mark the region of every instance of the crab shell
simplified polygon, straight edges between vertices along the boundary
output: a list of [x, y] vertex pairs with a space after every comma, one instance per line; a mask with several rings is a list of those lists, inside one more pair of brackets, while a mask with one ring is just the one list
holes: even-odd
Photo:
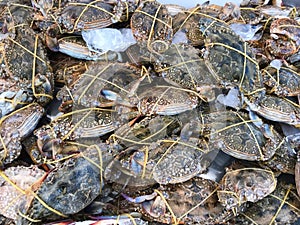
[[218, 190], [218, 197], [220, 202], [229, 209], [236, 208], [240, 206], [246, 202], [256, 202], [262, 199], [267, 196], [274, 191], [276, 187], [277, 181], [272, 171], [268, 170], [264, 170], [259, 168], [245, 168], [231, 171], [227, 171], [220, 183], [220, 190]]

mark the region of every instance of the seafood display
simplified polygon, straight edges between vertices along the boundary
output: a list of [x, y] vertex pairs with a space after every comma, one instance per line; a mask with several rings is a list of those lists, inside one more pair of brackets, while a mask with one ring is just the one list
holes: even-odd
[[240, 6], [229, 2], [222, 6], [206, 3], [187, 8], [173, 4], [163, 4], [155, 0], [15, 0], [0, 2], [0, 33], [0, 223], [20, 225], [59, 224], [118, 224], [122, 225], [171, 224], [299, 224], [300, 217], [300, 9], [297, 4], [273, 1], [243, 1]]

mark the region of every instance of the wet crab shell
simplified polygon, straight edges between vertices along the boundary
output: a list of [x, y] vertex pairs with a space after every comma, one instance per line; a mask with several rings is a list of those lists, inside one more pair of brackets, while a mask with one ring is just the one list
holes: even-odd
[[146, 1], [142, 2], [132, 15], [130, 24], [133, 34], [136, 39], [138, 43], [145, 46], [146, 45], [149, 51], [161, 53], [165, 51], [168, 47], [171, 42], [173, 34], [172, 25], [172, 19], [168, 12], [167, 7], [155, 1]]
[[274, 96], [268, 95], [265, 96], [257, 100], [256, 102], [252, 103], [246, 100], [247, 104], [251, 110], [255, 112], [263, 117], [272, 121], [281, 122], [296, 126], [296, 127], [299, 126], [300, 122], [300, 111], [299, 107], [292, 102], [286, 99]]
[[[137, 80], [139, 77], [141, 72], [138, 68], [132, 67], [125, 63], [110, 63], [97, 62], [88, 64], [86, 68], [82, 74], [78, 75], [78, 79], [77, 79], [71, 84], [62, 89], [57, 95], [58, 100], [65, 100], [66, 98], [66, 103], [80, 105], [86, 107], [94, 107], [111, 106], [114, 104], [109, 100], [103, 96], [102, 92], [105, 90], [114, 91], [112, 92], [118, 93], [122, 91], [128, 94], [129, 91], [125, 90], [124, 87], [128, 86], [131, 82]], [[65, 103], [62, 103], [62, 108]], [[71, 99], [73, 101], [68, 101]]]
[[208, 18], [203, 17], [200, 20], [199, 24], [202, 34], [205, 38], [206, 53], [205, 53], [204, 57], [208, 66], [213, 74], [218, 77], [224, 84], [228, 83], [233, 84], [239, 87], [243, 93], [248, 94], [258, 92], [263, 87], [262, 80], [258, 65], [255, 60], [255, 56], [248, 44], [244, 41], [236, 34], [231, 29], [227, 24]]
[[257, 24], [262, 20], [264, 16], [260, 11], [260, 10], [253, 8], [242, 7], [241, 9], [240, 7], [240, 16], [245, 23], [248, 24]]
[[11, 162], [19, 156], [21, 152], [22, 148], [21, 141], [31, 133], [36, 127], [39, 121], [42, 117], [44, 113], [44, 109], [40, 105], [36, 103], [31, 104], [26, 106], [13, 112], [5, 117], [1, 118], [0, 123], [1, 135], [0, 139], [1, 139], [0, 145], [1, 163], [6, 164]]
[[166, 195], [166, 200], [175, 216], [183, 221], [187, 224], [214, 224], [219, 222], [221, 223], [226, 221], [233, 217], [233, 212], [225, 210], [225, 209], [218, 201], [217, 193], [216, 192], [217, 188], [217, 184], [213, 181], [200, 178], [194, 178], [181, 184], [164, 186], [163, 188]]
[[193, 109], [197, 107], [198, 103], [198, 97], [193, 94], [188, 92], [188, 90], [181, 89], [176, 86], [171, 85], [160, 78], [153, 78], [151, 82], [146, 81], [139, 84], [136, 91], [137, 98], [139, 99], [138, 102], [137, 107], [140, 113], [148, 116], [157, 114], [158, 115], [164, 115], [168, 116], [177, 115]]
[[206, 151], [197, 146], [193, 146], [190, 142], [188, 142], [191, 146], [184, 146], [188, 143], [179, 142], [177, 145], [171, 144], [164, 146], [163, 144], [160, 148], [165, 151], [159, 158], [155, 164], [153, 171], [153, 177], [158, 183], [163, 184], [172, 184], [184, 182], [194, 177], [202, 172], [206, 170], [210, 163], [202, 161], [202, 158]]
[[296, 194], [295, 186], [290, 184], [290, 186], [282, 181], [279, 181], [277, 186], [273, 193], [266, 197], [260, 200], [253, 204], [251, 203], [249, 207], [232, 221], [235, 224], [258, 224], [262, 225], [277, 224], [296, 224], [299, 219], [300, 213], [300, 203], [299, 198]]
[[298, 48], [295, 43], [291, 40], [281, 35], [278, 35], [274, 37], [276, 38], [266, 40], [265, 44], [266, 54], [269, 55], [269, 58], [285, 58], [290, 56], [296, 53], [298, 49]]
[[285, 35], [287, 38], [293, 40], [296, 44], [298, 48], [300, 44], [300, 34], [299, 36], [300, 30], [299, 23], [297, 20], [289, 18], [278, 18], [272, 22], [270, 26], [270, 33], [273, 34]]
[[[0, 41], [0, 55], [2, 67], [0, 71], [1, 77], [4, 81], [0, 87], [0, 92], [14, 92], [16, 93], [22, 89], [27, 96], [27, 100], [25, 97], [25, 103], [33, 101], [34, 96], [40, 104], [45, 105], [52, 99], [54, 84], [52, 70], [49, 63], [46, 51], [38, 34], [36, 34], [29, 24], [28, 18], [30, 18], [32, 14], [29, 8], [20, 4], [13, 4], [6, 8], [9, 13], [5, 14], [5, 20], [8, 21], [6, 25], [8, 30], [5, 37]], [[17, 102], [16, 105], [23, 104]]]
[[278, 69], [272, 67], [268, 67], [262, 71], [263, 81], [264, 79], [264, 84], [271, 88], [270, 92], [274, 92], [276, 95], [281, 96], [297, 96], [300, 92], [300, 77], [298, 73], [294, 70], [292, 68], [286, 67], [281, 67], [278, 71]]
[[[18, 209], [22, 202], [27, 199], [31, 198], [32, 199], [33, 197], [28, 190], [32, 190], [33, 185], [46, 173], [35, 166], [30, 167], [18, 166], [16, 167], [10, 167], [1, 172], [0, 181], [1, 198], [0, 199], [0, 214], [12, 219], [16, 220], [18, 213]], [[21, 192], [17, 188], [23, 190]]]
[[87, 30], [107, 27], [108, 26], [118, 21], [117, 15], [114, 11], [114, 5], [101, 1], [88, 1], [84, 2], [70, 2], [63, 7], [57, 19], [58, 25], [62, 27], [61, 31], [69, 33], [77, 32], [83, 30]]
[[196, 46], [200, 46], [204, 44], [204, 38], [198, 26], [200, 18], [206, 15], [206, 16], [210, 16], [216, 18], [217, 18], [221, 11], [221, 7], [215, 7], [207, 5], [203, 4], [204, 5], [199, 5], [195, 7], [188, 10], [180, 10], [174, 17], [172, 24], [175, 34], [177, 31], [181, 31], [185, 33], [187, 38], [192, 45]]
[[[3, 93], [4, 100], [5, 98], [9, 104], [11, 98], [13, 103], [9, 106], [4, 105], [5, 108], [1, 109], [2, 113], [2, 116], [15, 109], [19, 105], [28, 103], [32, 102], [35, 97], [40, 104], [44, 105], [49, 102], [52, 98], [53, 90], [53, 74], [48, 70], [44, 70], [36, 69], [36, 74], [32, 77], [32, 61], [28, 60], [28, 58], [32, 58], [31, 54], [26, 53], [21, 49], [16, 46], [10, 42], [5, 48], [6, 50], [1, 52], [0, 49], [0, 54], [5, 60], [2, 65], [3, 65], [1, 73], [5, 78], [1, 78], [0, 92]], [[20, 50], [18, 55], [9, 51], [17, 51], [16, 49]], [[45, 72], [42, 74], [38, 72]], [[22, 56], [22, 52], [24, 55]]]
[[181, 125], [177, 118], [169, 116], [152, 116], [150, 117], [146, 117], [142, 119], [142, 120], [131, 125], [128, 122], [118, 128], [115, 132], [114, 137], [118, 139], [119, 137], [121, 143], [127, 146], [132, 146], [135, 142], [142, 143], [144, 142], [149, 143], [153, 142], [154, 143], [159, 140], [171, 135], [178, 131], [178, 130]]
[[272, 171], [268, 170], [264, 170], [259, 168], [244, 168], [239, 170], [227, 171], [226, 173], [220, 182], [220, 189], [217, 193], [220, 202], [225, 205], [229, 209], [236, 208], [246, 202], [256, 202], [262, 199], [267, 196], [274, 191], [276, 187], [277, 181]]
[[211, 149], [218, 149], [230, 155], [239, 159], [243, 159], [251, 161], [268, 160], [275, 154], [276, 150], [280, 143], [277, 139], [273, 140], [265, 137], [262, 131], [253, 123], [249, 119], [248, 115], [242, 113], [228, 110], [226, 111], [213, 112], [208, 114], [203, 115], [203, 120], [204, 122], [202, 126], [204, 131], [203, 135], [209, 139], [209, 145]]
[[216, 192], [217, 188], [217, 184], [212, 181], [200, 178], [193, 178], [188, 181], [174, 185], [162, 185], [151, 194], [139, 196], [135, 198], [131, 198], [127, 195], [123, 195], [128, 202], [141, 203], [142, 213], [144, 217], [148, 219], [148, 220], [160, 222], [166, 224], [212, 224], [223, 223], [233, 217], [233, 212], [225, 210], [223, 206], [218, 201]]
[[266, 167], [266, 166], [273, 171], [278, 171], [282, 173], [294, 174], [295, 172], [295, 167], [297, 159], [295, 150], [294, 149], [289, 142], [275, 131], [272, 132], [277, 136], [278, 140], [279, 138], [279, 143], [276, 151], [274, 155], [268, 160], [259, 163], [262, 167]]
[[195, 91], [199, 91], [201, 96], [205, 97], [206, 99], [210, 100], [214, 99], [214, 95], [210, 90], [221, 82], [218, 77], [211, 73], [204, 60], [200, 56], [200, 51], [194, 47], [184, 44], [173, 44], [162, 54], [160, 54], [154, 64], [156, 72], [157, 72], [168, 82], [172, 84], [178, 85], [183, 88], [189, 89]]
[[81, 140], [91, 138], [96, 138], [111, 132], [116, 128], [112, 121], [111, 115], [111, 111], [102, 110], [98, 108], [91, 109], [87, 108], [85, 109], [74, 109], [72, 112], [58, 116], [49, 124], [43, 126], [35, 130], [34, 133], [37, 136], [40, 147], [46, 146], [53, 141], [63, 142], [64, 141], [70, 141]]
[[[23, 206], [20, 210], [22, 213], [33, 219], [37, 220], [42, 219], [47, 220], [64, 217], [67, 215], [74, 214], [85, 208], [88, 205], [100, 194], [103, 185], [101, 165], [103, 167], [101, 156], [95, 147], [90, 147], [79, 156], [68, 159], [49, 173], [37, 191], [34, 199]], [[26, 224], [29, 222], [25, 218], [20, 216], [18, 220], [22, 224]]]

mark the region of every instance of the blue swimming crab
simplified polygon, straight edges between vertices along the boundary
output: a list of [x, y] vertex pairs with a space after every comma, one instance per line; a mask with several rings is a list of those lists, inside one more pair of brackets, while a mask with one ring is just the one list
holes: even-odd
[[2, 66], [0, 73], [0, 81], [1, 79], [0, 92], [1, 99], [0, 108], [0, 117], [4, 116], [18, 107], [30, 103], [35, 100], [43, 106], [49, 102], [52, 98], [53, 92], [53, 76], [44, 47], [43, 47], [40, 36], [30, 27], [31, 18], [32, 14], [32, 10], [24, 5], [12, 3], [4, 7], [2, 18], [4, 22], [2, 26], [2, 30], [0, 44], [0, 58]]
[[107, 154], [105, 145], [97, 145], [99, 146], [93, 145], [89, 146], [75, 156], [72, 157], [61, 162], [57, 162], [55, 168], [47, 173], [33, 194], [34, 197], [30, 199], [25, 199], [19, 207], [20, 214], [17, 219], [17, 224], [31, 224], [32, 221], [51, 220], [65, 218], [69, 215], [75, 214], [83, 209], [92, 202], [95, 198], [101, 194], [101, 191], [104, 184], [103, 173], [103, 169], [111, 158]]
[[0, 137], [0, 144], [1, 164], [6, 164], [10, 163], [20, 155], [22, 148], [21, 141], [25, 139], [29, 135], [33, 132], [44, 113], [44, 109], [40, 105], [36, 103], [32, 103], [9, 114], [5, 116], [0, 119], [0, 126], [1, 130]]

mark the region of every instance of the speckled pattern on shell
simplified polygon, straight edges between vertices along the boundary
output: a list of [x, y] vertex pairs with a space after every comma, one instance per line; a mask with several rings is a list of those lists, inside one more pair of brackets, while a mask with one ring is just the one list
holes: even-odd
[[[71, 158], [67, 160], [59, 166], [49, 173], [36, 193], [43, 202], [53, 209], [54, 209], [62, 214], [67, 215], [76, 213], [83, 209], [93, 201], [101, 192], [103, 184], [100, 159], [101, 156], [94, 146], [82, 153], [84, 157], [79, 155], [76, 157]], [[29, 209], [23, 209], [23, 213], [24, 213], [33, 219], [41, 219], [57, 218], [61, 217], [54, 212], [44, 207], [36, 197], [32, 202]], [[24, 218], [20, 218], [21, 223], [27, 224], [26, 219]]]
[[271, 170], [264, 170], [260, 168], [244, 168], [236, 170], [227, 171], [220, 183], [220, 190], [217, 192], [219, 200], [226, 208], [231, 209], [237, 208], [246, 202], [256, 202], [262, 199], [270, 194], [275, 190], [277, 182], [276, 178]]

